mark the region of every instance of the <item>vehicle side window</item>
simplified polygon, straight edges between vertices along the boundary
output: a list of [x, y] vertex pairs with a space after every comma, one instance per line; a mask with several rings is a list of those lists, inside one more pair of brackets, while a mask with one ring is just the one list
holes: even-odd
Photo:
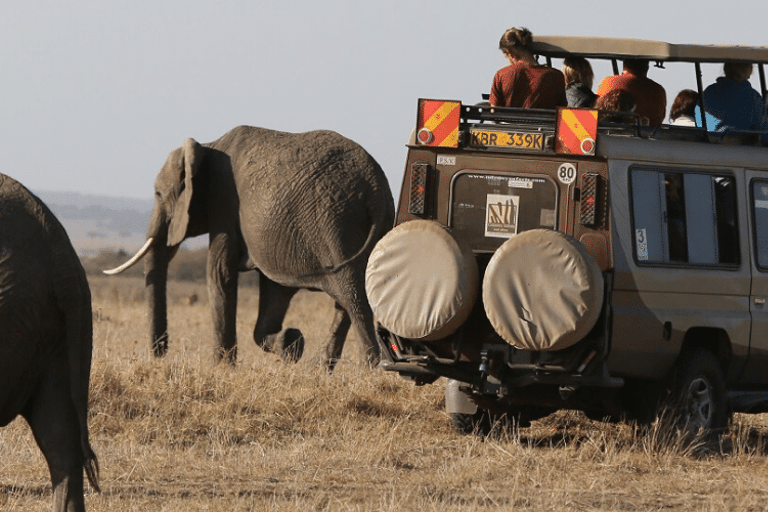
[[[734, 180], [732, 176], [661, 170], [634, 169], [631, 173], [632, 196], [635, 243], [635, 258], [640, 263], [684, 264], [699, 265], [729, 265], [738, 264], [740, 259], [736, 218], [736, 200]], [[768, 265], [768, 245], [766, 251], [766, 262]], [[768, 197], [765, 205], [768, 209]]]
[[768, 268], [768, 181], [758, 180], [752, 181], [752, 190], [753, 210], [757, 265], [761, 268]]

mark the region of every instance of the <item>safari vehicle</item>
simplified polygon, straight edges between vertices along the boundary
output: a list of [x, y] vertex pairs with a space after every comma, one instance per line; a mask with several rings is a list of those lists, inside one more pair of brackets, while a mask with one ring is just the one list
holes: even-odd
[[[418, 104], [417, 126], [409, 144], [395, 227], [375, 248], [367, 266], [366, 288], [387, 353], [383, 367], [423, 385], [446, 377], [446, 405], [456, 428], [471, 428], [483, 418], [505, 414], [524, 424], [559, 409], [579, 409], [592, 418], [654, 419], [660, 402], [672, 403], [691, 429], [723, 430], [732, 412], [768, 412], [768, 152], [755, 133], [712, 133], [707, 127], [645, 126], [638, 117], [614, 122], [600, 120], [597, 111], [565, 109], [555, 111], [499, 108], [453, 101], [421, 99]], [[688, 63], [702, 92], [701, 64], [730, 60], [756, 62], [764, 92], [768, 47], [678, 45], [642, 40], [537, 36], [534, 53], [548, 60], [572, 55], [611, 60], [616, 73], [620, 58], [646, 58], [660, 66], [668, 62]]]

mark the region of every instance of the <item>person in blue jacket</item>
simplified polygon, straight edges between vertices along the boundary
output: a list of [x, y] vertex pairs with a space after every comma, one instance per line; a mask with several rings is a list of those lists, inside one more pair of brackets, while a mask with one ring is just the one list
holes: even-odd
[[761, 139], [763, 143], [768, 143], [768, 118], [763, 98], [750, 84], [749, 79], [752, 73], [753, 64], [745, 62], [725, 62], [724, 67], [724, 76], [718, 77], [715, 83], [707, 87], [704, 92], [704, 106], [707, 116], [708, 129], [719, 132], [750, 131], [763, 133]]

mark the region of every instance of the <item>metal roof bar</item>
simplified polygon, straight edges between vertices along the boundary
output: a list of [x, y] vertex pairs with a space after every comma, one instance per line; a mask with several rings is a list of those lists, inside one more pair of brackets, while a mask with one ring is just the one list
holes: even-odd
[[562, 58], [572, 54], [590, 58], [607, 59], [642, 58], [663, 62], [677, 61], [686, 62], [711, 62], [742, 61], [757, 63], [768, 63], [768, 47], [756, 47], [733, 45], [711, 45], [673, 44], [657, 41], [621, 38], [550, 36], [535, 36], [530, 50], [535, 54], [550, 57]]

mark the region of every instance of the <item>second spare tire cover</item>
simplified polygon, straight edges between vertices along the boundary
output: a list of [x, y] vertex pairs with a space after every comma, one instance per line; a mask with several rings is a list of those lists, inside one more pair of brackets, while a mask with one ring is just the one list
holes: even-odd
[[604, 292], [602, 274], [596, 261], [583, 245], [571, 237], [557, 231], [545, 229], [536, 229], [523, 232], [506, 241], [491, 258], [483, 280], [483, 298], [486, 314], [495, 330], [505, 341], [519, 348], [540, 351], [552, 351], [567, 348], [582, 339], [594, 326], [601, 312]]
[[437, 340], [452, 334], [465, 322], [472, 310], [479, 291], [479, 278], [476, 260], [470, 246], [453, 237], [442, 225], [432, 221], [416, 220], [398, 225], [378, 242], [369, 259], [366, 270], [366, 293], [376, 319], [389, 331], [399, 336], [414, 339]]

